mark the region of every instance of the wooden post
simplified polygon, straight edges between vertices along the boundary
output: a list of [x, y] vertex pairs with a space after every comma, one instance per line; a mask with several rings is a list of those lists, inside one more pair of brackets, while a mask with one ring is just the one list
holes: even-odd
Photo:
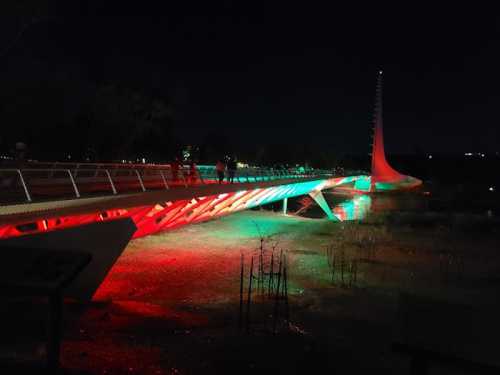
[[331, 271], [331, 281], [333, 285], [335, 282], [335, 274], [336, 262], [335, 255], [332, 251], [332, 257], [331, 264], [332, 262]]
[[253, 270], [253, 255], [251, 259], [250, 272], [249, 282], [248, 291], [247, 302], [246, 321], [246, 332], [249, 333], [250, 317], [251, 296], [252, 292], [252, 288]]
[[240, 283], [240, 294], [239, 313], [238, 326], [240, 330], [242, 327], [242, 322], [243, 316], [242, 318], [243, 312], [243, 300], [244, 280], [244, 256], [242, 252], [241, 256]]
[[270, 269], [269, 273], [268, 290], [268, 298], [270, 298], [272, 294], [273, 282], [273, 277], [274, 269], [273, 271], [274, 261], [274, 250], [271, 255]]
[[259, 294], [261, 295], [261, 299], [264, 292], [264, 247], [262, 242], [261, 242], [259, 258], [259, 285], [258, 283]]
[[289, 318], [289, 312], [288, 293], [287, 273], [287, 258], [285, 254], [284, 263], [284, 274], [283, 278], [284, 284], [284, 290], [285, 310], [285, 316], [287, 324], [288, 326]]
[[279, 266], [278, 275], [277, 286], [275, 296], [275, 302], [273, 318], [273, 333], [277, 332], [276, 331], [277, 318], [280, 289], [281, 284], [282, 264], [283, 252], [281, 249], [280, 254]]
[[352, 282], [354, 267], [352, 259], [349, 263], [349, 289], [352, 286]]
[[344, 266], [345, 260], [344, 255], [344, 251], [342, 251], [341, 254], [341, 280], [343, 286], [344, 284]]

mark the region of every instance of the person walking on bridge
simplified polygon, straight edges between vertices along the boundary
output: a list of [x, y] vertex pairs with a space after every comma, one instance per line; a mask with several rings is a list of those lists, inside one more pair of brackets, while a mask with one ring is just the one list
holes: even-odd
[[227, 168], [228, 172], [228, 179], [231, 184], [234, 182], [234, 178], [236, 173], [237, 166], [236, 159], [233, 157], [228, 160]]
[[216, 167], [215, 167], [218, 179], [218, 183], [220, 184], [223, 182], [224, 178], [225, 167], [226, 167], [223, 161], [221, 160], [220, 160], [216, 163]]
[[191, 185], [195, 185], [196, 183], [198, 172], [197, 167], [194, 161], [191, 161], [189, 165], [189, 184]]
[[175, 185], [177, 183], [180, 165], [179, 159], [176, 157], [174, 161], [172, 162], [170, 168], [171, 166], [172, 181]]

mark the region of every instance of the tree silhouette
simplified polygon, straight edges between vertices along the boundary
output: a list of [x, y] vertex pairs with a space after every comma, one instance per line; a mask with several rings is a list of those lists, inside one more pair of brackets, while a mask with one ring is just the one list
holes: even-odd
[[172, 130], [172, 117], [173, 111], [170, 105], [163, 100], [151, 97], [143, 93], [120, 87], [115, 84], [108, 84], [97, 89], [88, 112], [80, 116], [85, 127], [86, 135], [86, 148], [97, 152], [97, 157], [102, 160], [139, 159], [145, 158], [150, 161], [165, 161], [171, 159], [178, 151], [178, 142], [174, 138]]

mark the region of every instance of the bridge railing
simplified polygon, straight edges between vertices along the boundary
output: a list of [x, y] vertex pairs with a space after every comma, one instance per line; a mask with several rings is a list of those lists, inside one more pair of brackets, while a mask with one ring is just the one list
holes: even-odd
[[[58, 199], [66, 199], [106, 195], [112, 195], [145, 191], [178, 188], [218, 183], [216, 171], [214, 166], [200, 166], [195, 169], [186, 166], [174, 167], [170, 165], [147, 165], [113, 164], [57, 163], [50, 164], [58, 168], [43, 168], [49, 165], [37, 162], [36, 167], [21, 168], [0, 169], [0, 205], [4, 205]], [[262, 182], [288, 179], [321, 178], [333, 176], [324, 171], [309, 171], [257, 168], [241, 168], [236, 170], [233, 183], [243, 183]], [[227, 171], [223, 183], [229, 183]]]

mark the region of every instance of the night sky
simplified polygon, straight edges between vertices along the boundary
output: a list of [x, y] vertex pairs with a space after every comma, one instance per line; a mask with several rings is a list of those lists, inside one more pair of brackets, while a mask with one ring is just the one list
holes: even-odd
[[5, 139], [21, 129], [28, 132], [36, 127], [37, 119], [69, 119], [77, 113], [89, 89], [107, 82], [118, 82], [167, 100], [173, 106], [175, 131], [185, 143], [198, 143], [208, 134], [223, 134], [236, 144], [252, 147], [264, 144], [305, 142], [319, 149], [337, 150], [341, 153], [368, 153], [376, 76], [379, 69], [384, 70], [384, 119], [387, 153], [499, 151], [498, 111], [500, 100], [499, 15], [491, 8], [474, 9], [469, 6], [428, 7], [419, 2], [398, 7], [366, 6], [362, 1], [349, 8], [331, 4], [327, 7], [303, 1], [297, 4], [268, 2], [163, 2], [163, 6], [137, 2], [90, 1], [51, 3], [49, 8], [33, 10], [27, 0], [25, 9], [2, 12], [1, 46], [8, 46], [34, 12], [41, 16], [1, 58], [4, 103], [9, 102], [33, 82], [44, 81], [53, 83], [59, 88], [40, 95], [54, 95], [54, 100], [39, 117], [35, 110], [16, 116], [5, 104], [1, 107], [2, 131]]

